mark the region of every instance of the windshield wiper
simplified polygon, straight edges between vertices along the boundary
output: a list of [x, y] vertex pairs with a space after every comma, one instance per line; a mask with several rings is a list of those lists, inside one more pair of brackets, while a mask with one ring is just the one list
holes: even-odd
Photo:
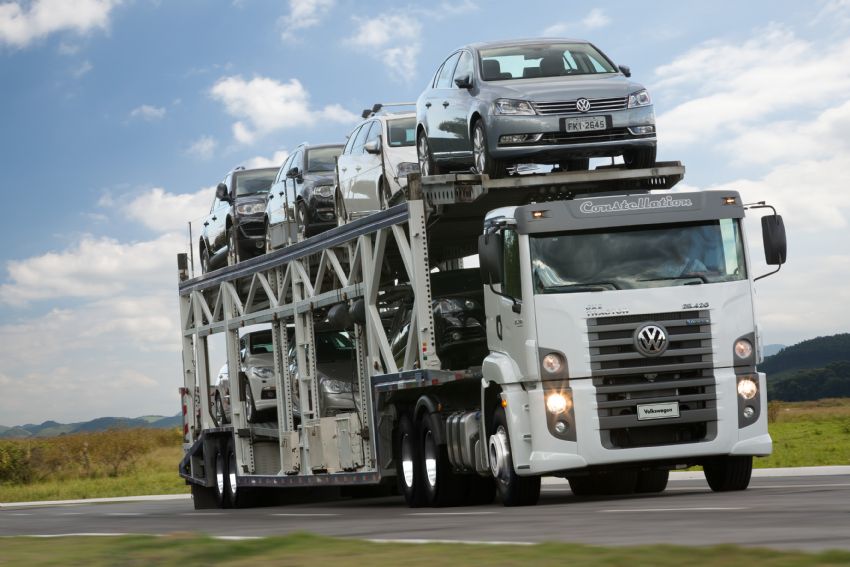
[[543, 289], [544, 293], [568, 293], [591, 292], [596, 292], [605, 291], [609, 289], [619, 290], [620, 288], [616, 283], [608, 281], [600, 281], [598, 282], [584, 282], [572, 284], [567, 284], [556, 286], [550, 286]]
[[636, 280], [643, 282], [652, 281], [675, 280], [679, 280], [688, 279], [686, 280], [696, 279], [701, 280], [683, 284], [686, 285], [698, 285], [702, 283], [709, 283], [707, 278], [703, 275], [699, 274], [681, 274], [683, 275], [651, 278]]

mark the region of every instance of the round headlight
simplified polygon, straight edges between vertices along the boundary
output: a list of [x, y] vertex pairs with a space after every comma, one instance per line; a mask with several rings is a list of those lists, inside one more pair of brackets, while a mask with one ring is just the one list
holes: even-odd
[[739, 339], [735, 342], [734, 349], [736, 356], [740, 359], [746, 359], [752, 356], [753, 350], [752, 344], [749, 340], [745, 339]]
[[564, 359], [559, 353], [550, 353], [542, 358], [542, 368], [548, 373], [553, 374], [560, 373], [564, 368]]
[[744, 378], [738, 381], [737, 388], [738, 393], [743, 399], [750, 400], [756, 396], [758, 392], [758, 386], [756, 382], [750, 378]]
[[546, 399], [546, 405], [547, 409], [550, 413], [557, 414], [562, 413], [568, 409], [569, 403], [567, 396], [559, 392], [555, 392], [548, 395]]

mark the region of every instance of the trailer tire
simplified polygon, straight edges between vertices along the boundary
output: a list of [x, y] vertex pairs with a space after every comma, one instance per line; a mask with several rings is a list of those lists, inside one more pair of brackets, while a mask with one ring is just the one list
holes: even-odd
[[421, 459], [415, 429], [409, 415], [403, 414], [399, 419], [395, 432], [395, 455], [397, 479], [399, 492], [403, 495], [408, 506], [412, 508], [421, 507], [423, 503], [423, 490], [421, 476]]
[[703, 466], [705, 477], [711, 489], [716, 492], [735, 491], [747, 489], [751, 478], [753, 457], [749, 456], [723, 456], [706, 461]]
[[194, 510], [211, 509], [215, 509], [219, 507], [215, 489], [195, 484], [191, 484], [191, 492], [193, 503]]
[[218, 508], [230, 508], [229, 493], [229, 476], [227, 455], [221, 447], [217, 447], [214, 457], [215, 469], [215, 478], [214, 493]]
[[640, 471], [638, 475], [637, 484], [635, 490], [636, 493], [659, 493], [665, 491], [669, 478], [669, 469], [656, 469]]
[[[510, 448], [507, 421], [504, 408], [497, 406], [493, 417], [489, 442], [491, 468], [499, 496], [505, 506], [524, 506], [536, 504], [539, 499], [541, 482], [541, 476], [520, 476], [516, 474]], [[497, 445], [503, 453], [500, 461], [497, 454]]]
[[439, 433], [439, 415], [432, 413], [423, 413], [419, 421], [418, 436], [420, 445], [422, 472], [421, 476], [425, 503], [430, 506], [435, 507], [457, 506], [463, 502], [464, 478], [454, 471], [448, 457], [448, 451], [445, 444], [440, 445], [437, 441]]

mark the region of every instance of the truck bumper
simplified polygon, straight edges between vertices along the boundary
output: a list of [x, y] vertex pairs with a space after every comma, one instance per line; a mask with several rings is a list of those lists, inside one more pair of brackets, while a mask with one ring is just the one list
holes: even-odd
[[[707, 425], [709, 433], [701, 440], [625, 448], [606, 446], [605, 436], [600, 425], [596, 389], [590, 379], [571, 380], [576, 441], [561, 440], [551, 432], [547, 420], [543, 389], [538, 385], [533, 389], [524, 389], [518, 385], [504, 389], [512, 454], [517, 474], [522, 475], [556, 474], [592, 466], [652, 462], [664, 462], [672, 464], [694, 464], [707, 457], [726, 455], [742, 455], [765, 456], [772, 452], [772, 442], [767, 430], [766, 386], [764, 374], [759, 374], [760, 410], [757, 420], [744, 427], [739, 427], [739, 410], [736, 375], [732, 369], [715, 369], [716, 419]], [[656, 421], [661, 426], [675, 424], [676, 417]]]

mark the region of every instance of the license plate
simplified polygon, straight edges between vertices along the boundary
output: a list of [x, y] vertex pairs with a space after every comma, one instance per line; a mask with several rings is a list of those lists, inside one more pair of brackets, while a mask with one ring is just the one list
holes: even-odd
[[667, 402], [665, 403], [648, 404], [638, 405], [637, 408], [637, 416], [638, 420], [664, 419], [669, 418], [679, 417], [679, 406], [678, 402]]
[[603, 130], [607, 128], [607, 116], [585, 116], [574, 118], [561, 118], [561, 130], [566, 133], [574, 133], [590, 131]]

